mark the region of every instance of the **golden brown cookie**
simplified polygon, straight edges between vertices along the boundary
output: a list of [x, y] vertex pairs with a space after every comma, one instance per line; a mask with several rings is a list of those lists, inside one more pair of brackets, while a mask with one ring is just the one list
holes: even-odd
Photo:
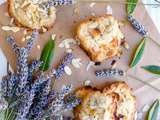
[[76, 91], [76, 96], [82, 99], [82, 103], [74, 109], [75, 120], [120, 120], [118, 119], [127, 120], [133, 120], [135, 119], [136, 105], [136, 100], [134, 96], [133, 97], [132, 92], [131, 90], [125, 82], [114, 82], [114, 83], [107, 85], [102, 91], [97, 89], [94, 89], [90, 87], [85, 87], [80, 89]]
[[114, 92], [118, 94], [120, 99], [119, 100], [117, 104], [116, 114], [117, 118], [119, 116], [123, 116], [123, 120], [135, 120], [136, 104], [136, 99], [132, 92], [131, 88], [129, 88], [129, 86], [124, 82], [116, 82], [106, 87], [103, 91], [106, 93], [110, 93]]
[[19, 26], [28, 27], [26, 28], [35, 29], [47, 28], [51, 27], [54, 23], [56, 18], [56, 11], [55, 7], [51, 7], [50, 9], [46, 9], [46, 10], [41, 8], [39, 4], [47, 0], [8, 0], [8, 11], [10, 15], [10, 16], [14, 18], [16, 24]]
[[77, 36], [80, 42], [80, 46], [84, 49], [92, 60], [98, 62], [96, 61], [100, 62], [106, 59], [119, 55], [121, 51], [120, 48], [121, 41], [124, 37], [119, 27], [118, 21], [110, 15], [106, 15], [106, 16], [97, 17], [93, 17], [89, 19], [82, 21], [79, 25], [77, 31]]

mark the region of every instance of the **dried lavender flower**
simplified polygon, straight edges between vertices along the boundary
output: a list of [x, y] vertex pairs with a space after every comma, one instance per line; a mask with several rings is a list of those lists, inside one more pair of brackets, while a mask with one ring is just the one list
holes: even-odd
[[133, 17], [132, 15], [128, 15], [128, 20], [132, 25], [135, 30], [140, 34], [143, 36], [149, 35], [148, 34], [148, 33], [145, 29], [145, 27], [134, 18]]
[[27, 61], [28, 55], [28, 50], [27, 49], [22, 47], [23, 48], [19, 48], [19, 56], [17, 62], [17, 68], [18, 66], [17, 70], [18, 68], [19, 80], [19, 84], [18, 85], [20, 89], [22, 89], [26, 86], [27, 82], [28, 74], [28, 65]]
[[44, 9], [48, 9], [52, 7], [53, 6], [67, 5], [71, 5], [76, 3], [76, 0], [49, 0], [49, 1], [41, 3], [40, 6], [40, 7]]
[[124, 76], [125, 74], [123, 70], [116, 69], [112, 69], [108, 68], [110, 69], [99, 70], [95, 72], [95, 75], [98, 77], [109, 77], [120, 76]]
[[65, 57], [64, 58], [61, 63], [56, 70], [56, 71], [53, 72], [55, 73], [51, 73], [55, 76], [56, 79], [60, 79], [60, 78], [63, 74], [65, 71], [64, 72], [64, 67], [70, 64], [71, 64], [73, 58], [73, 54], [71, 53], [67, 53]]
[[31, 119], [36, 119], [41, 118], [41, 117], [44, 113], [47, 106], [49, 102], [49, 101], [48, 97], [51, 89], [51, 79], [48, 79], [45, 84], [42, 90], [42, 91], [38, 97], [39, 98], [37, 103], [35, 103], [35, 104], [32, 108], [30, 112], [29, 117]]
[[19, 48], [16, 43], [14, 38], [12, 36], [8, 36], [6, 40], [7, 40], [7, 41], [11, 46], [15, 53], [18, 54]]
[[28, 70], [28, 81], [31, 81], [33, 77], [33, 72], [39, 70], [39, 69], [43, 62], [42, 62], [39, 60], [33, 60], [31, 64], [29, 65]]
[[42, 84], [45, 84], [43, 83], [47, 81], [46, 80], [44, 76], [45, 75], [41, 75], [41, 77], [40, 75], [32, 86], [30, 91], [27, 92], [29, 93], [25, 96], [25, 100], [22, 104], [18, 112], [18, 114], [16, 120], [25, 120], [27, 116], [27, 115], [29, 112], [29, 110], [31, 106], [33, 103], [34, 98], [36, 94], [40, 89]]
[[27, 47], [28, 51], [30, 51], [32, 47], [35, 40], [37, 39], [38, 35], [38, 31], [36, 30], [34, 30], [31, 35], [31, 37], [28, 41], [27, 43]]

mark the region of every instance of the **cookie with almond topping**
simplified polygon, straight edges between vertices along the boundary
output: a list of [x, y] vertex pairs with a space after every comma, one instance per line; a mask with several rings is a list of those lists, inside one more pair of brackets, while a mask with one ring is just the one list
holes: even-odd
[[131, 90], [128, 85], [124, 82], [113, 82], [115, 83], [108, 84], [104, 89], [100, 90], [95, 88], [89, 87], [85, 87], [77, 90], [76, 92], [76, 96], [80, 98], [82, 101], [82, 103], [74, 109], [75, 120], [122, 120], [133, 120], [135, 119], [136, 105], [136, 100]]
[[110, 15], [106, 15], [106, 16], [97, 17], [93, 17], [89, 19], [82, 21], [79, 25], [77, 31], [77, 36], [80, 42], [80, 45], [86, 52], [93, 61], [100, 62], [107, 59], [111, 58], [120, 54], [121, 52], [120, 46], [122, 38], [123, 40], [124, 38], [124, 36], [119, 27], [118, 21]]
[[25, 27], [31, 29], [38, 29], [40, 30], [45, 28], [46, 29], [50, 28], [54, 23], [56, 19], [56, 9], [55, 7], [51, 7], [48, 9], [44, 9], [40, 7], [40, 5], [43, 1], [47, 1], [45, 0], [8, 0], [8, 11], [10, 15], [10, 16], [14, 18], [16, 24], [19, 26]]

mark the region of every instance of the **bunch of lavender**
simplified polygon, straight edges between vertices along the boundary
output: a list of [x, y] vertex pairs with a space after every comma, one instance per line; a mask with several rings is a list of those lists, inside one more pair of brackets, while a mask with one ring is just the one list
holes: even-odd
[[[6, 106], [3, 106], [3, 109], [6, 108], [5, 116], [9, 116], [4, 118], [4, 120], [30, 120], [28, 119], [37, 120], [43, 120], [47, 117], [52, 118], [50, 117], [61, 116], [63, 112], [71, 109], [80, 103], [80, 100], [73, 95], [68, 93], [72, 92], [71, 91], [72, 86], [66, 86], [59, 92], [54, 91], [52, 87], [52, 78], [60, 78], [64, 72], [64, 66], [70, 64], [73, 57], [73, 55], [68, 53], [60, 65], [56, 70], [57, 71], [51, 70], [50, 74], [46, 75], [41, 71], [39, 69], [40, 65], [41, 67], [42, 62], [37, 60], [32, 61], [30, 65], [28, 62], [28, 57], [31, 49], [33, 45], [34, 40], [36, 40], [38, 34], [37, 31], [33, 31], [31, 38], [28, 42], [26, 47], [19, 47], [15, 42], [14, 38], [11, 36], [7, 37], [7, 41], [11, 44], [12, 48], [16, 54], [17, 60], [17, 68], [16, 72], [12, 73], [10, 72], [7, 76], [3, 77], [2, 81], [1, 82], [1, 88], [2, 98], [6, 101], [2, 101], [3, 103], [7, 102]], [[10, 117], [10, 116], [14, 116], [15, 117]], [[61, 117], [64, 118], [66, 117]]]
[[40, 6], [40, 7], [44, 9], [48, 9], [53, 6], [57, 6], [61, 5], [59, 6], [64, 5], [71, 5], [76, 3], [76, 0], [49, 0], [49, 1], [41, 3]]

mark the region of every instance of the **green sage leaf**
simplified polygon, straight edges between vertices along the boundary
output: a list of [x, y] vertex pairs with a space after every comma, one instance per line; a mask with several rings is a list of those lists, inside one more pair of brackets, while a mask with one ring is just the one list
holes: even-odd
[[49, 69], [51, 65], [52, 60], [55, 47], [55, 39], [54, 41], [51, 37], [43, 49], [41, 55], [40, 59], [43, 63], [41, 67], [40, 66], [40, 70], [45, 71]]
[[157, 120], [158, 114], [160, 107], [160, 101], [158, 100], [156, 100], [151, 107], [148, 113], [147, 120]]
[[128, 0], [127, 8], [127, 12], [128, 14], [132, 14], [133, 13], [138, 2], [138, 0]]
[[151, 73], [155, 74], [160, 75], [160, 66], [153, 65], [149, 65], [148, 66], [144, 66], [140, 67]]
[[143, 38], [141, 42], [138, 46], [138, 48], [137, 48], [131, 63], [130, 66], [131, 68], [135, 66], [136, 64], [137, 66], [137, 64], [141, 59], [144, 52], [145, 46], [145, 44], [146, 38]]

